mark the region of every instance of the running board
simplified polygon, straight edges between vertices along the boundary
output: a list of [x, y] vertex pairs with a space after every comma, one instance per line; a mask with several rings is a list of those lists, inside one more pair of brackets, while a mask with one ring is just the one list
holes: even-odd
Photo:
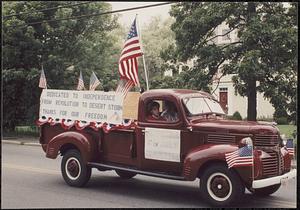
[[138, 174], [150, 176], [163, 178], [177, 180], [185, 180], [185, 178], [181, 176], [167, 175], [169, 174], [156, 173], [145, 171], [138, 170], [124, 167], [117, 166], [104, 164], [100, 163], [88, 162], [88, 164], [87, 165], [92, 167], [99, 168], [97, 167], [102, 168], [118, 170], [126, 171], [136, 173]]

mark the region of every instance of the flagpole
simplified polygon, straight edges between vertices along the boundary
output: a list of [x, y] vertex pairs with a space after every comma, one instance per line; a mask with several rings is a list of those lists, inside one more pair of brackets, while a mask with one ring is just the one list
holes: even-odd
[[142, 38], [139, 22], [137, 16], [138, 16], [136, 13], [136, 20], [138, 24], [136, 25], [138, 25], [137, 29], [138, 27], [138, 31], [140, 38], [141, 46], [143, 54], [142, 55], [144, 68], [145, 76], [147, 91], [149, 90], [148, 76], [146, 68], [145, 58], [144, 55], [144, 51], [142, 43]]
[[[45, 75], [43, 67], [43, 62], [42, 64], [42, 70], [44, 74]], [[48, 83], [46, 82], [46, 88], [44, 89], [47, 89]], [[45, 79], [46, 80], [46, 76]]]

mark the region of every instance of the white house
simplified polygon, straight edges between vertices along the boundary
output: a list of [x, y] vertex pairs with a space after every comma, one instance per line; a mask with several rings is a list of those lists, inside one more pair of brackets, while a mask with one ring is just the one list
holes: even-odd
[[[233, 86], [232, 77], [233, 75], [227, 75], [220, 78], [220, 71], [215, 75], [215, 79], [213, 82], [212, 89], [216, 91], [213, 94], [220, 102], [223, 107], [227, 112], [228, 115], [232, 115], [236, 110], [240, 113], [243, 118], [247, 118], [247, 97], [243, 97], [239, 95], [240, 94], [235, 95], [235, 91]], [[274, 107], [270, 104], [269, 100], [265, 99], [262, 93], [257, 92], [257, 118], [264, 117], [268, 118], [272, 118], [275, 111]], [[219, 36], [214, 39], [214, 43], [222, 45], [225, 44], [238, 41], [237, 33], [236, 29], [225, 36]], [[217, 27], [215, 33], [217, 35], [223, 35], [230, 31], [229, 30], [228, 26], [224, 23], [223, 23]], [[222, 65], [221, 65], [219, 69], [222, 69]], [[224, 64], [227, 62], [225, 60]]]
[[[215, 78], [211, 87], [213, 91], [215, 90], [213, 94], [216, 98], [221, 104], [224, 110], [226, 110], [227, 114], [230, 115], [237, 111], [241, 114], [242, 118], [247, 118], [247, 97], [243, 97], [239, 95], [235, 95], [232, 79], [231, 79], [233, 75], [228, 75], [224, 76], [219, 79], [220, 75], [219, 71], [215, 76]], [[257, 92], [257, 118], [265, 117], [266, 118], [272, 118], [275, 111], [274, 107], [270, 103], [267, 99], [264, 99], [263, 94]], [[212, 40], [215, 43], [220, 45], [238, 41], [237, 35], [235, 30], [224, 36], [219, 36]], [[223, 23], [217, 27], [215, 31], [215, 35], [222, 35], [229, 32], [229, 28]], [[172, 70], [170, 70], [165, 72], [165, 76], [172, 76]], [[185, 65], [192, 66], [193, 64], [193, 60], [189, 60]], [[222, 64], [219, 68], [220, 69], [222, 68]]]

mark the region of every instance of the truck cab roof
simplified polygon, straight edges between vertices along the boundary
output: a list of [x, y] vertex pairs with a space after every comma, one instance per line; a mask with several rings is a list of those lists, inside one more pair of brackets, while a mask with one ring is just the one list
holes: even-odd
[[168, 96], [166, 95], [172, 96], [176, 98], [191, 97], [205, 97], [215, 99], [213, 96], [205, 92], [201, 91], [185, 89], [154, 89], [144, 92], [141, 96], [141, 100], [143, 100], [149, 97], [155, 97]]

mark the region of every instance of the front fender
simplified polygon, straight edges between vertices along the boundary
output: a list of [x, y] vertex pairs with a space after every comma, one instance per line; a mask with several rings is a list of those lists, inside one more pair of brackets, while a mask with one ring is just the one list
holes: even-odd
[[90, 161], [92, 158], [94, 153], [93, 148], [95, 148], [95, 144], [92, 140], [92, 136], [84, 133], [82, 133], [71, 131], [67, 131], [69, 132], [64, 132], [52, 138], [47, 145], [46, 153], [46, 157], [53, 159], [54, 159], [58, 156], [58, 152], [63, 145], [67, 144], [71, 144], [78, 148], [85, 162]]
[[[232, 152], [238, 149], [238, 145], [227, 145], [217, 144], [219, 145], [213, 144], [206, 144], [198, 147], [189, 152], [186, 157], [184, 161], [184, 166], [183, 175], [187, 181], [188, 180], [192, 181], [195, 180], [198, 176], [198, 175], [203, 165], [204, 167], [206, 163], [209, 164], [213, 164], [213, 162], [222, 162], [226, 163], [225, 154], [226, 153]], [[240, 170], [240, 169], [236, 171], [241, 175]], [[248, 166], [247, 168], [247, 172], [249, 170]], [[251, 172], [251, 167], [250, 170]]]

